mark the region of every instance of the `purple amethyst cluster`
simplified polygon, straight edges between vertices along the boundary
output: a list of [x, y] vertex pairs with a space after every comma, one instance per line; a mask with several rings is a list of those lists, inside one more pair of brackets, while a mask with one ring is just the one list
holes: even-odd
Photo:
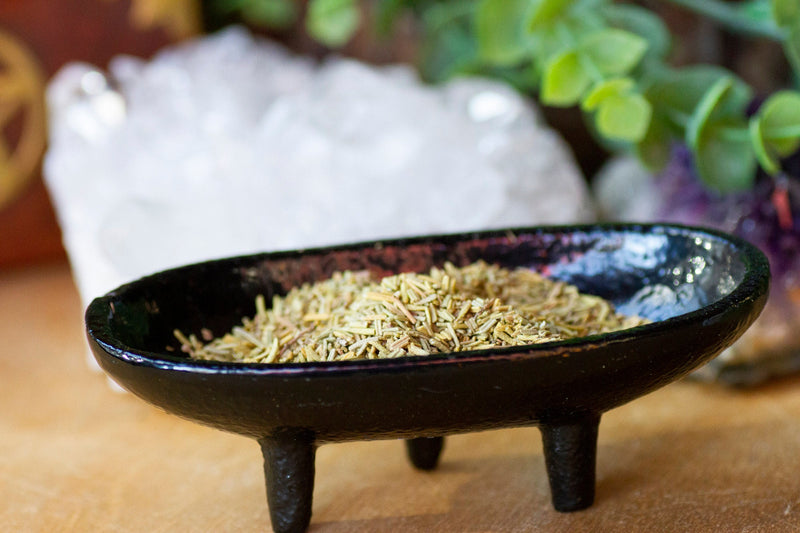
[[773, 376], [800, 371], [800, 337], [795, 334], [800, 327], [800, 152], [782, 163], [785, 174], [779, 177], [772, 177], [760, 171], [752, 188], [742, 192], [723, 194], [711, 191], [702, 184], [693, 169], [692, 155], [685, 146], [676, 146], [669, 164], [656, 178], [654, 186], [659, 203], [653, 219], [690, 225], [712, 227], [741, 237], [756, 245], [768, 256], [771, 268], [772, 282], [769, 301], [761, 316], [737, 343], [704, 369], [703, 373], [712, 379], [739, 385], [753, 385]]
[[692, 155], [685, 146], [676, 146], [669, 164], [656, 180], [655, 185], [660, 203], [657, 218], [661, 220], [716, 228], [739, 236], [758, 246], [769, 257], [773, 279], [773, 298], [788, 295], [800, 299], [800, 178], [800, 152], [784, 162], [785, 176], [774, 178], [760, 172], [753, 187], [746, 191], [724, 194], [717, 193], [704, 187], [693, 170]]

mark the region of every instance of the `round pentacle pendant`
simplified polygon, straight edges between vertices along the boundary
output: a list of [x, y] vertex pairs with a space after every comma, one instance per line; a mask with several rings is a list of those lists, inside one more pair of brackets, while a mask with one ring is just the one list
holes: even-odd
[[45, 148], [46, 136], [46, 116], [44, 100], [44, 77], [36, 59], [23, 43], [5, 31], [0, 30], [0, 209], [12, 201], [34, 176]]

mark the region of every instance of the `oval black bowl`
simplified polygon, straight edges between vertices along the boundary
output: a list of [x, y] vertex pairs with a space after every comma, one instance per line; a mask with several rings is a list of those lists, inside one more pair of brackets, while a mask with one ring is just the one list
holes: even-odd
[[[316, 445], [327, 442], [385, 438], [407, 438], [409, 456], [417, 468], [435, 467], [445, 434], [533, 424], [541, 429], [553, 503], [559, 511], [585, 508], [593, 502], [597, 429], [602, 413], [685, 375], [729, 346], [755, 319], [765, 303], [769, 281], [768, 261], [756, 248], [739, 239], [709, 230], [665, 225], [612, 225], [530, 228], [374, 242], [310, 250], [263, 254], [212, 261], [169, 270], [133, 282], [93, 301], [86, 312], [87, 335], [98, 363], [116, 382], [143, 399], [181, 417], [257, 439], [263, 448], [268, 500], [275, 531], [302, 531], [309, 525]], [[285, 293], [295, 285], [328, 277], [336, 270], [369, 269], [382, 276], [403, 271], [424, 271], [448, 261], [461, 265], [481, 259], [507, 267], [529, 267], [611, 300], [621, 311], [653, 319], [650, 324], [623, 331], [560, 342], [476, 352], [399, 359], [276, 365], [192, 361], [180, 353], [172, 331], [197, 332], [206, 327], [218, 336], [254, 313], [254, 297]]]

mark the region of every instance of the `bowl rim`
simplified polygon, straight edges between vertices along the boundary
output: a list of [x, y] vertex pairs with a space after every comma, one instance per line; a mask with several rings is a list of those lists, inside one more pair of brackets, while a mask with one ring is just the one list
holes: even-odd
[[[85, 328], [88, 339], [113, 358], [131, 365], [144, 366], [170, 371], [209, 374], [286, 377], [296, 375], [306, 377], [344, 373], [391, 372], [406, 368], [452, 364], [462, 365], [504, 360], [543, 358], [553, 355], [579, 357], [587, 348], [625, 342], [635, 338], [664, 335], [675, 328], [729, 313], [748, 300], [756, 300], [768, 293], [770, 281], [769, 262], [763, 252], [743, 238], [713, 228], [667, 223], [649, 223], [602, 222], [593, 224], [545, 225], [426, 235], [365, 241], [300, 249], [238, 255], [191, 263], [159, 271], [128, 282], [91, 301], [85, 312]], [[116, 340], [111, 333], [108, 308], [113, 301], [132, 289], [151, 280], [208, 264], [285, 258], [306, 254], [321, 255], [332, 251], [361, 249], [378, 245], [401, 245], [449, 240], [464, 240], [505, 236], [510, 232], [523, 234], [598, 233], [685, 235], [719, 241], [741, 252], [740, 260], [744, 268], [743, 276], [735, 288], [721, 298], [696, 310], [623, 330], [551, 342], [468, 351], [383, 359], [291, 363], [260, 363], [226, 362], [191, 359], [185, 356], [139, 349]]]

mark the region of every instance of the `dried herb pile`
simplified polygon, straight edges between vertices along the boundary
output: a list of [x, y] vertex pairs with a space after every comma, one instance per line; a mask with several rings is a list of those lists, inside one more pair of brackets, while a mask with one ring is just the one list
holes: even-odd
[[262, 295], [256, 299], [256, 314], [220, 338], [203, 343], [194, 335], [186, 336], [179, 331], [174, 332], [191, 358], [235, 362], [277, 363], [386, 358], [444, 353], [547, 342], [628, 328], [644, 323], [644, 319], [617, 314], [610, 303], [598, 297], [579, 293], [576, 287], [546, 278], [528, 269], [511, 270], [481, 262], [459, 268], [449, 263], [426, 274], [404, 273], [377, 280], [364, 271], [335, 273], [330, 279], [292, 289], [286, 296], [275, 296], [269, 309]]

